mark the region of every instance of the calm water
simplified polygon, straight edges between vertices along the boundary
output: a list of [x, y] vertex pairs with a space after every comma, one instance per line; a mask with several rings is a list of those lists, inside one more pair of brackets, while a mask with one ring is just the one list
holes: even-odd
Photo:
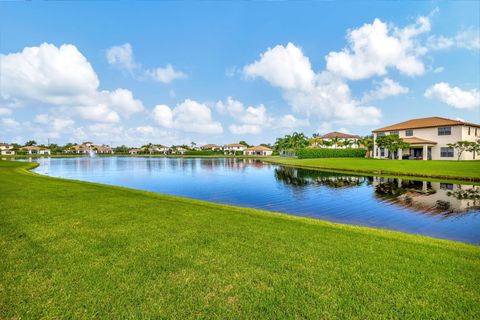
[[389, 229], [480, 244], [480, 186], [373, 177], [283, 167], [248, 159], [199, 159], [177, 158], [107, 157], [96, 158], [46, 158], [35, 160], [42, 164], [34, 170], [38, 173], [52, 176], [96, 182], [222, 203], [255, 208], [344, 223]]

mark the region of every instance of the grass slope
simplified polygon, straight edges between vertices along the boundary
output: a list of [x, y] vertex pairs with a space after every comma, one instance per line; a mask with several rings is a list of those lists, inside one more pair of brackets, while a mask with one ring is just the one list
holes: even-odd
[[478, 318], [480, 311], [480, 247], [394, 232], [331, 223], [120, 188], [39, 176], [25, 171], [31, 164], [0, 161], [0, 319], [116, 318], [252, 318], [324, 318], [363, 319], [367, 318], [468, 319]]
[[307, 159], [302, 159], [275, 157], [269, 157], [264, 160], [279, 164], [299, 167], [325, 169], [334, 169], [344, 171], [348, 171], [383, 174], [394, 174], [399, 175], [437, 178], [454, 179], [470, 181], [480, 181], [480, 161], [422, 161], [404, 160], [400, 161], [396, 160], [371, 159], [361, 158], [329, 158]]

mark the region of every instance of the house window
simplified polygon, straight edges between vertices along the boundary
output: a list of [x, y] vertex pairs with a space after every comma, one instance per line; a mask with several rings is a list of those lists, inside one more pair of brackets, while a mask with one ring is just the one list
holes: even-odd
[[379, 132], [378, 134], [377, 132], [377, 137], [385, 136], [385, 133], [383, 132]]
[[468, 135], [471, 135], [471, 127], [468, 127]]
[[380, 156], [383, 157], [385, 156], [385, 149], [384, 148], [380, 148]]
[[453, 190], [453, 184], [445, 183], [440, 183], [440, 189], [445, 190]]
[[413, 136], [413, 130], [411, 129], [409, 129], [405, 131], [405, 136]]
[[477, 128], [475, 128], [475, 136], [477, 136]]
[[454, 157], [454, 148], [448, 147], [441, 147], [440, 150], [440, 156], [443, 157]]
[[451, 127], [439, 127], [438, 129], [438, 133], [439, 137], [441, 135], [451, 135]]
[[399, 131], [390, 131], [390, 135], [397, 135], [398, 136], [399, 135]]

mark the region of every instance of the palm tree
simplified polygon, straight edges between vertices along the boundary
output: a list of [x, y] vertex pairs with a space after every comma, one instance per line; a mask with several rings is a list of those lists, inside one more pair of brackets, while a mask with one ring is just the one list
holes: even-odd
[[331, 140], [335, 147], [336, 149], [338, 146], [338, 144], [340, 140], [338, 137], [333, 137]]

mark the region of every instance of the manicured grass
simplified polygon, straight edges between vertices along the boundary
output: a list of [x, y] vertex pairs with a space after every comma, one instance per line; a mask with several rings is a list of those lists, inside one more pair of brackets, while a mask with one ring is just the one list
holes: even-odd
[[470, 181], [480, 181], [480, 161], [441, 161], [387, 160], [359, 158], [329, 158], [307, 159], [301, 159], [277, 157], [271, 157], [264, 159], [267, 161], [284, 165], [309, 168], [330, 169], [368, 173], [385, 174], [393, 174], [407, 176], [429, 177], [436, 178], [454, 179]]
[[480, 247], [471, 245], [388, 231], [342, 225], [272, 213], [83, 182], [72, 181], [40, 176], [24, 171], [31, 164], [0, 161], [0, 319], [77, 318], [121, 319], [128, 318], [219, 318], [274, 319], [293, 318], [390, 319], [394, 318], [437, 319], [475, 319], [480, 313]]

